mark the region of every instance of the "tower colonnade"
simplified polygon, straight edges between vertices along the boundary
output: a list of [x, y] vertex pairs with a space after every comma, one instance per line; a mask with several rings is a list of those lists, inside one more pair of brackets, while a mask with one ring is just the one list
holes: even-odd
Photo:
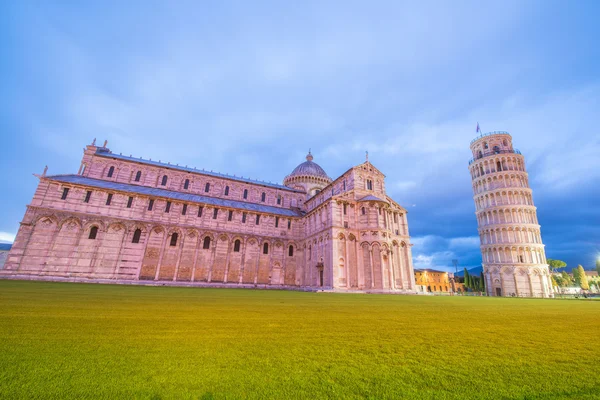
[[484, 274], [486, 281], [486, 290], [489, 296], [553, 297], [552, 286], [536, 211], [525, 165], [525, 160], [522, 154], [512, 146], [512, 138], [509, 133], [500, 131], [483, 134], [472, 141], [470, 146], [474, 158], [469, 163], [469, 169], [472, 179], [473, 196], [480, 239]]

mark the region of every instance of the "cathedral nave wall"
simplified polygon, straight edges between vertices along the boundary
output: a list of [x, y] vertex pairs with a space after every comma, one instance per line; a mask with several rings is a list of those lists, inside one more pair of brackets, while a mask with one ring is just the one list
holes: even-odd
[[[87, 150], [83, 162], [86, 166], [82, 175], [91, 178], [128, 184], [138, 185], [207, 196], [286, 208], [290, 208], [294, 199], [294, 206], [302, 206], [305, 195], [294, 190], [285, 188], [276, 188], [263, 185], [208, 175], [204, 175], [199, 171], [195, 173], [180, 170], [174, 165], [170, 168], [117, 159], [112, 159], [108, 157], [95, 155], [93, 151]], [[141, 172], [140, 181], [135, 181], [137, 171]], [[112, 177], [108, 176], [110, 167], [114, 167]], [[163, 176], [167, 177], [166, 184], [162, 185]], [[244, 198], [244, 190], [248, 191], [247, 198]], [[185, 186], [185, 180], [189, 180], [187, 190]], [[262, 202], [262, 193], [265, 193], [265, 200]], [[206, 189], [207, 182], [209, 186], [207, 193]], [[228, 186], [228, 194], [224, 193]]]
[[[13, 255], [6, 268], [27, 274], [107, 279], [188, 281], [222, 283], [270, 284], [295, 286], [302, 285], [302, 254], [295, 241], [283, 240], [276, 237], [265, 237], [192, 229], [113, 219], [96, 219], [93, 215], [81, 218], [68, 213], [30, 207], [23, 224], [14, 245], [25, 250], [22, 256]], [[133, 243], [136, 229], [140, 229], [139, 243]], [[93, 228], [97, 229], [94, 238], [91, 233]], [[205, 241], [208, 237], [208, 248], [205, 248]], [[236, 248], [236, 240], [241, 241]]]
[[[32, 205], [88, 215], [100, 215], [104, 217], [137, 220], [161, 224], [168, 224], [218, 230], [234, 231], [243, 234], [271, 235], [292, 238], [299, 238], [304, 233], [300, 218], [273, 215], [201, 204], [187, 203], [172, 200], [142, 196], [131, 193], [122, 193], [100, 189], [80, 187], [54, 182], [43, 178], [38, 187]], [[69, 187], [69, 193], [65, 200], [60, 199], [64, 189]], [[89, 202], [85, 202], [87, 190], [91, 191]], [[131, 208], [126, 207], [130, 196], [133, 197]], [[106, 204], [109, 194], [113, 194], [110, 205]], [[152, 210], [148, 210], [150, 199], [154, 200]], [[214, 218], [214, 208], [218, 209], [216, 218]], [[246, 216], [246, 222], [242, 223], [244, 212]], [[232, 217], [229, 221], [229, 211], [233, 212]], [[168, 202], [170, 203], [169, 212], [166, 212]], [[277, 217], [279, 218], [278, 227], [275, 227]], [[260, 215], [258, 225], [255, 219]], [[199, 207], [202, 207], [201, 216], [199, 214]], [[288, 230], [288, 220], [292, 221]], [[187, 208], [184, 216], [183, 207]]]

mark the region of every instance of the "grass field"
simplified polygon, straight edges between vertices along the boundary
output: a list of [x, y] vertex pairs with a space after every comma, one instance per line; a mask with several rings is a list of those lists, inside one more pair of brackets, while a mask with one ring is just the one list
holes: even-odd
[[232, 398], [404, 398], [435, 399], [504, 398], [508, 399], [559, 398], [590, 399], [600, 397], [600, 302], [586, 301], [373, 295], [160, 287], [144, 287], [59, 283], [0, 281], [0, 398], [143, 398], [152, 399], [175, 398], [205, 399]]

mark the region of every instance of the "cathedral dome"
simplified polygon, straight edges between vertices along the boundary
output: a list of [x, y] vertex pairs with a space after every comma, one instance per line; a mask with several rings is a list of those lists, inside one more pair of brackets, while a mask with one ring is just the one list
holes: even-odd
[[300, 164], [294, 169], [290, 175], [288, 175], [289, 178], [299, 176], [309, 176], [322, 178], [330, 180], [325, 171], [316, 163], [312, 161], [313, 157], [310, 151], [306, 157], [306, 161]]
[[322, 188], [332, 182], [331, 178], [326, 173], [317, 163], [313, 162], [313, 157], [310, 151], [306, 157], [306, 161], [298, 165], [284, 180], [284, 185], [300, 190], [303, 190], [312, 195], [318, 192]]

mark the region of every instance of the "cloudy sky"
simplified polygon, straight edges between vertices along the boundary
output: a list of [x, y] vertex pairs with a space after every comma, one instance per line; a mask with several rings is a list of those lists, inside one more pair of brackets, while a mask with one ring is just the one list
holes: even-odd
[[367, 149], [372, 163], [385, 173], [388, 193], [409, 210], [409, 225], [414, 245], [415, 267], [449, 268], [456, 257], [463, 268], [481, 264], [468, 165], [470, 144], [478, 121], [483, 131], [506, 130], [513, 134], [513, 144], [525, 154], [547, 256], [590, 267], [600, 252], [600, 25], [600, 1], [474, 1], [306, 2], [145, 1], [63, 2], [1, 2], [0, 11], [0, 131], [2, 135], [0, 241], [11, 241], [38, 182], [32, 173], [41, 173], [46, 164], [50, 173], [77, 173], [84, 144], [107, 139], [112, 151], [279, 182], [312, 150], [316, 161], [334, 178], [363, 159]]

